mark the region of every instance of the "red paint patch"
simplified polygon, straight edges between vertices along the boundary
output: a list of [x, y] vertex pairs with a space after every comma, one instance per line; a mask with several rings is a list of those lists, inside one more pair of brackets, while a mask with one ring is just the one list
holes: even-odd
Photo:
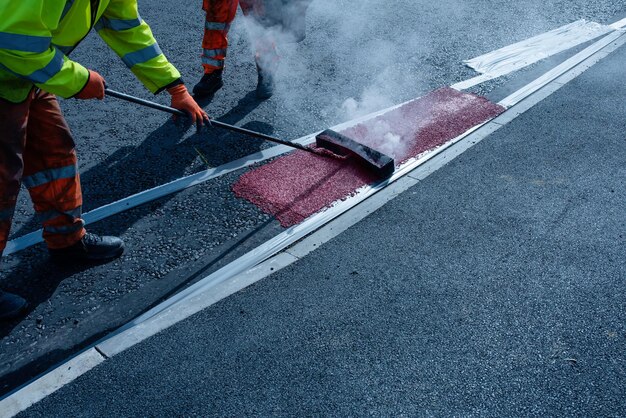
[[[350, 159], [344, 161], [332, 158], [326, 158], [301, 151], [296, 151], [244, 174], [232, 187], [235, 194], [250, 201], [260, 207], [264, 212], [274, 215], [284, 227], [296, 224], [338, 200], [347, 198], [362, 186], [376, 182], [376, 177]], [[341, 132], [347, 136], [393, 157], [397, 165], [424, 152], [440, 146], [471, 128], [499, 114], [504, 110], [501, 106], [491, 103], [487, 99], [448, 88], [442, 88], [403, 106]]]

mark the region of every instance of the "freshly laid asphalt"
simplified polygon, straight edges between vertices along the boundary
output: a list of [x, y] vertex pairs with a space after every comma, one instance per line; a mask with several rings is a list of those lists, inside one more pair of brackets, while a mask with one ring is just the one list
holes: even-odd
[[325, 416], [431, 416], [626, 416], [626, 212], [623, 205], [626, 200], [626, 48], [622, 47], [597, 65], [400, 196], [303, 259], [111, 359], [26, 411], [22, 416]]

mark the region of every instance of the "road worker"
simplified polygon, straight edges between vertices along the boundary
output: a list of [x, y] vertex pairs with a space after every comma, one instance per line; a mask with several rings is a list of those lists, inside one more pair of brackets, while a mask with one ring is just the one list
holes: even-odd
[[228, 32], [240, 4], [243, 15], [251, 17], [262, 30], [252, 30], [253, 43], [258, 79], [256, 91], [257, 97], [264, 99], [271, 97], [274, 91], [274, 81], [279, 59], [276, 49], [275, 33], [289, 34], [285, 37], [290, 37], [296, 41], [304, 40], [304, 16], [310, 0], [203, 0], [203, 9], [206, 15], [202, 45], [202, 65], [204, 69], [204, 74], [200, 81], [194, 86], [193, 92], [196, 98], [202, 99], [211, 97], [224, 85], [222, 76], [228, 45]]
[[[74, 141], [55, 97], [83, 99], [103, 99], [105, 95], [105, 81], [101, 75], [68, 58], [69, 54], [93, 27], [104, 41], [112, 48], [147, 89], [156, 94], [165, 90], [171, 95], [171, 106], [184, 111], [200, 126], [209, 118], [188, 93], [176, 68], [168, 62], [154, 38], [149, 27], [137, 13], [137, 0], [30, 0], [26, 1], [0, 0], [0, 254], [6, 246], [20, 184], [24, 184], [29, 192], [36, 212], [43, 224], [43, 236], [52, 258], [61, 262], [106, 261], [120, 256], [125, 248], [122, 240], [116, 237], [100, 236], [86, 232], [81, 215], [82, 199]], [[25, 309], [26, 301], [19, 296], [0, 290], [0, 318], [17, 316]]]

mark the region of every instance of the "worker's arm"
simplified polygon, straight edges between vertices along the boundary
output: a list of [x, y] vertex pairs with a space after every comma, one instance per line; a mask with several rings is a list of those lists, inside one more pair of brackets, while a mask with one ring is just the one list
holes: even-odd
[[197, 104], [189, 94], [181, 79], [180, 74], [164, 55], [155, 40], [149, 27], [141, 18], [138, 13], [136, 0], [112, 0], [95, 27], [99, 34], [108, 45], [117, 53], [136, 76], [151, 92], [157, 93], [164, 89], [168, 91], [172, 97], [172, 106], [188, 113], [192, 121], [200, 126], [208, 121], [208, 116]]
[[141, 18], [138, 13], [136, 0], [112, 0], [95, 27], [102, 39], [117, 53], [136, 76], [151, 92], [156, 93], [166, 88], [180, 83], [180, 74], [173, 65], [169, 63], [159, 47], [149, 27]]
[[81, 90], [87, 82], [89, 73], [83, 66], [71, 60], [59, 50], [51, 45], [51, 28], [57, 26], [65, 2], [51, 2], [47, 0], [0, 0], [0, 65], [8, 71], [33, 83], [41, 89], [65, 98], [73, 96]]

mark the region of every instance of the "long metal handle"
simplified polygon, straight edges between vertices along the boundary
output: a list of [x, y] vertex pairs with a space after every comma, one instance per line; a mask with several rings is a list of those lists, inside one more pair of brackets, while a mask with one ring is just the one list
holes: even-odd
[[[281, 144], [312, 153], [318, 154], [315, 150], [306, 146], [277, 138], [258, 132], [239, 127], [221, 122], [214, 119], [210, 120], [211, 125], [217, 127], [244, 134], [250, 136], [262, 139]], [[113, 90], [105, 87], [105, 94], [109, 96], [114, 97], [158, 110], [181, 116], [188, 116], [185, 112], [174, 108], [150, 101], [133, 96]]]
[[183, 116], [187, 116], [186, 112], [167, 106], [153, 102], [123, 93], [107, 88], [105, 88], [105, 93], [107, 96], [111, 96], [148, 107], [170, 113], [176, 115]]

